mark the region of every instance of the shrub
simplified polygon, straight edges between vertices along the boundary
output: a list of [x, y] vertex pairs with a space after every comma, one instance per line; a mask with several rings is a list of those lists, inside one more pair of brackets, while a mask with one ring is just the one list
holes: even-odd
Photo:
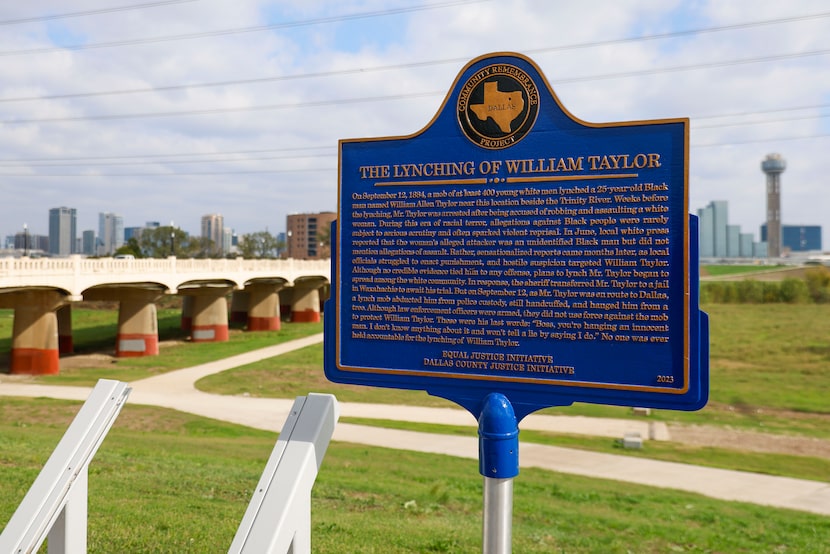
[[808, 293], [812, 300], [817, 303], [825, 303], [830, 301], [830, 269], [823, 266], [808, 269], [805, 274], [805, 282], [808, 289]]
[[779, 294], [781, 302], [792, 303], [803, 303], [811, 300], [807, 283], [800, 279], [788, 278], [781, 281], [779, 285]]
[[759, 303], [763, 302], [764, 294], [764, 284], [756, 280], [749, 279], [742, 281], [738, 281], [734, 283], [735, 295], [736, 301], [740, 303]]
[[781, 302], [780, 289], [780, 283], [771, 281], [772, 282], [763, 282], [763, 303], [776, 303]]
[[750, 279], [739, 281], [709, 282], [701, 283], [700, 294], [700, 303], [779, 303], [830, 302], [830, 270], [823, 268], [816, 268], [822, 270], [810, 279], [805, 280], [789, 278], [778, 282], [763, 282]]

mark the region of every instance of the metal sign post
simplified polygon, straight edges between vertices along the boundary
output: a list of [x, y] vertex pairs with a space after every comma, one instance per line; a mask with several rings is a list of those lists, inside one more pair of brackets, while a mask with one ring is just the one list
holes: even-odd
[[511, 552], [512, 534], [513, 479], [519, 472], [518, 425], [514, 411], [508, 399], [502, 394], [492, 393], [485, 398], [479, 419], [479, 471], [484, 477], [483, 546], [483, 553], [488, 554], [506, 554]]

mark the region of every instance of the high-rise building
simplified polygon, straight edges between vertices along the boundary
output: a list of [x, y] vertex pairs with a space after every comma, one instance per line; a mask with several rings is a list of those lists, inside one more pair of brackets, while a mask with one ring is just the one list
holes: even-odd
[[[699, 226], [699, 258], [725, 258], [758, 257], [758, 252], [762, 251], [758, 243], [753, 242], [753, 237], [751, 233], [742, 233], [739, 225], [728, 225], [728, 201], [711, 201], [706, 207], [698, 209]], [[766, 252], [766, 246], [763, 246], [763, 252]]]
[[767, 242], [768, 257], [779, 257], [782, 253], [781, 219], [780, 200], [780, 176], [786, 168], [786, 163], [782, 155], [773, 153], [768, 155], [761, 163], [761, 169], [766, 175], [767, 209], [766, 227], [768, 231]]
[[14, 238], [14, 249], [23, 251], [24, 255], [41, 254], [49, 251], [49, 236], [34, 234], [24, 227], [24, 231], [15, 233]]
[[123, 217], [117, 214], [111, 213], [99, 213], [98, 255], [112, 255], [113, 253], [124, 244], [124, 236]]
[[712, 201], [707, 207], [698, 210], [699, 224], [699, 233], [700, 257], [706, 258], [715, 257], [725, 257], [729, 256], [728, 239], [728, 201]]
[[287, 236], [286, 232], [277, 233], [276, 238], [278, 247], [277, 248], [277, 257], [282, 258], [287, 256]]
[[314, 214], [293, 214], [287, 216], [286, 234], [287, 254], [289, 258], [300, 259], [318, 259], [330, 257], [330, 223], [336, 219], [336, 212], [322, 212]]
[[49, 253], [53, 255], [62, 256], [68, 256], [76, 252], [76, 208], [58, 207], [49, 210]]
[[753, 246], [754, 241], [754, 237], [752, 233], [740, 233], [739, 239], [740, 243], [740, 257], [753, 257], [754, 253]]
[[224, 254], [224, 246], [223, 216], [220, 214], [210, 214], [202, 216], [201, 221], [201, 238], [210, 240], [212, 244], [213, 253]]
[[713, 225], [714, 257], [728, 257], [728, 201], [712, 201], [711, 204], [713, 208]]
[[714, 222], [713, 207], [711, 203], [708, 206], [698, 209], [699, 227], [699, 254], [701, 258], [714, 258]]
[[[822, 250], [821, 225], [781, 225], [781, 255], [791, 252], [795, 252], [818, 251]], [[761, 239], [764, 240], [768, 234], [768, 228], [766, 224], [762, 224], [760, 229]]]
[[739, 225], [727, 225], [726, 228], [727, 239], [726, 244], [727, 253], [725, 257], [734, 258], [740, 257], [741, 248], [740, 247], [740, 238], [741, 230]]
[[138, 241], [140, 241], [142, 232], [146, 228], [142, 227], [124, 227], [124, 238], [125, 242], [129, 241], [132, 237]]
[[223, 230], [222, 242], [221, 253], [225, 255], [232, 253], [234, 249], [233, 239], [235, 234], [233, 229], [229, 227], [225, 227]]
[[80, 252], [86, 255], [91, 256], [95, 254], [95, 234], [94, 230], [84, 230], [82, 233], [82, 247]]

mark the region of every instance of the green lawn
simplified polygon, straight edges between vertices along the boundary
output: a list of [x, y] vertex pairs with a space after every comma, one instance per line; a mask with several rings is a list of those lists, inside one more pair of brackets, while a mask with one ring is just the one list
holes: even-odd
[[[830, 329], [830, 304], [710, 304], [702, 308], [711, 316], [711, 388], [709, 405], [698, 413], [658, 412], [655, 417], [672, 421], [729, 425], [772, 431], [793, 432], [830, 438]], [[268, 360], [209, 377], [198, 384], [207, 391], [231, 394], [247, 393], [255, 396], [292, 397], [311, 391], [334, 392], [341, 400], [436, 405], [450, 404], [420, 392], [337, 385], [328, 382], [322, 372], [322, 348], [313, 347], [275, 360]], [[143, 358], [125, 358], [114, 360], [107, 367], [65, 370], [60, 375], [37, 378], [45, 383], [92, 384], [99, 378], [114, 378], [128, 381], [221, 358], [321, 331], [322, 324], [284, 324], [281, 331], [250, 333], [231, 331], [231, 341], [224, 343], [181, 343], [162, 347], [160, 356]], [[111, 350], [115, 335], [115, 311], [73, 310], [76, 349], [85, 353], [105, 343]], [[578, 405], [554, 410], [571, 414], [626, 417], [628, 409], [603, 406]], [[0, 358], [10, 349], [11, 315], [10, 310], [0, 310]], [[171, 334], [178, 332], [178, 314], [162, 312], [160, 316], [160, 328]]]
[[[652, 417], [662, 421], [733, 426], [762, 431], [794, 433], [830, 439], [830, 305], [790, 305], [786, 304], [758, 305], [713, 304], [703, 307], [710, 314], [711, 336], [711, 385], [709, 406], [698, 412], [655, 411]], [[214, 393], [291, 398], [311, 391], [334, 393], [341, 401], [446, 406], [451, 403], [422, 392], [340, 385], [328, 382], [322, 372], [322, 347], [314, 346], [288, 354], [277, 359], [266, 360], [207, 377], [196, 383], [199, 389]], [[547, 410], [548, 413], [614, 417], [631, 417], [629, 408], [578, 404], [573, 406]]]
[[790, 267], [782, 265], [766, 265], [754, 264], [752, 265], [709, 265], [701, 266], [700, 270], [701, 276], [712, 276], [735, 275], [780, 269]]
[[[91, 465], [89, 485], [89, 553], [219, 553], [227, 550], [276, 438], [274, 434], [162, 409], [127, 404]], [[603, 553], [727, 552], [731, 553], [792, 552], [821, 554], [830, 552], [830, 518], [812, 514], [716, 500], [692, 494], [527, 469], [515, 479], [513, 518], [513, 551], [524, 553]], [[429, 552], [465, 553], [481, 552], [482, 484], [476, 461], [332, 442], [312, 492], [312, 537], [314, 553], [394, 553]], [[5, 399], [0, 406], [0, 525], [8, 520], [80, 404], [46, 399]]]
[[[90, 474], [90, 552], [226, 552], [276, 435], [186, 414], [128, 403], [95, 459]], [[793, 552], [830, 553], [830, 518], [738, 503], [720, 502], [697, 495], [525, 469], [515, 481], [513, 543], [515, 552], [654, 552]], [[335, 443], [329, 449], [313, 493], [313, 547], [315, 552], [480, 552], [482, 487], [476, 461]], [[711, 318], [711, 403], [698, 413], [655, 411], [652, 418], [665, 421], [719, 425], [830, 438], [830, 305], [744, 305], [704, 306]], [[316, 346], [202, 379], [200, 389], [216, 392], [292, 398], [312, 391], [336, 393], [338, 400], [445, 406], [452, 404], [421, 392], [338, 385], [328, 382], [322, 372], [322, 347]], [[76, 411], [79, 404], [51, 399], [3, 399], [0, 408], [0, 523], [7, 521]], [[522, 431], [522, 440], [821, 480], [830, 474], [830, 461], [795, 455], [771, 455], [652, 442], [641, 452], [621, 451], [613, 440]], [[91, 384], [100, 377], [130, 380], [200, 363], [321, 331], [321, 325], [295, 324], [274, 333], [232, 332], [230, 342], [166, 345], [158, 357], [118, 360], [107, 368], [75, 369], [39, 381], [72, 384]], [[87, 314], [75, 309], [76, 346], [83, 351], [115, 339], [114, 312]], [[581, 404], [547, 411], [572, 415], [631, 417], [629, 409]], [[475, 429], [375, 421], [371, 424], [468, 435]], [[0, 310], [0, 355], [10, 347], [10, 316]], [[178, 313], [161, 316], [175, 332]]]
[[[729, 426], [770, 432], [793, 433], [830, 439], [830, 353], [830, 304], [710, 304], [703, 308], [711, 317], [711, 388], [709, 406], [698, 412], [655, 411], [652, 417], [662, 421]], [[312, 391], [335, 393], [342, 401], [355, 401], [438, 406], [450, 406], [449, 402], [421, 392], [339, 385], [328, 382], [322, 372], [322, 348], [315, 346], [277, 359], [267, 360], [209, 377], [197, 385], [204, 390], [217, 393], [290, 398]], [[321, 324], [285, 324], [279, 332], [248, 333], [232, 329], [230, 342], [195, 344], [183, 341], [162, 348], [162, 355], [154, 357], [114, 359], [103, 367], [67, 369], [57, 376], [38, 377], [39, 382], [92, 385], [99, 378], [111, 378], [129, 381], [209, 361], [321, 331]], [[75, 309], [73, 313], [76, 350], [90, 352], [104, 344], [111, 349], [115, 334], [115, 311]], [[610, 406], [577, 404], [569, 407], [549, 409], [548, 413], [605, 417], [631, 417], [629, 409]], [[11, 311], [0, 309], [0, 359], [10, 349]], [[177, 311], [161, 311], [159, 328], [169, 335], [179, 334]]]
[[[94, 385], [100, 378], [115, 379], [129, 382], [177, 369], [190, 367], [322, 332], [322, 323], [282, 323], [280, 330], [250, 333], [235, 329], [229, 331], [229, 341], [216, 343], [193, 343], [185, 339], [188, 335], [180, 330], [180, 310], [169, 309], [158, 311], [160, 350], [160, 355], [140, 358], [112, 358], [88, 367], [63, 367], [58, 375], [38, 376], [32, 381], [51, 384], [80, 385]], [[117, 328], [117, 312], [113, 310], [74, 309], [72, 313], [75, 354], [82, 355], [102, 352], [113, 355]], [[0, 372], [7, 371], [5, 366], [11, 347], [12, 310], [0, 310]], [[63, 356], [61, 366], [66, 366], [73, 356]]]

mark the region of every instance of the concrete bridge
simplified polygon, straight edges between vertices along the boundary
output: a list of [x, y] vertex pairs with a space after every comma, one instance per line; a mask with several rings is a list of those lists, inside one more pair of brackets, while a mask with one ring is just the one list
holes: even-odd
[[[158, 327], [155, 302], [165, 294], [175, 294], [183, 297], [182, 328], [189, 330], [193, 342], [227, 341], [229, 321], [244, 323], [248, 331], [279, 330], [281, 313], [288, 312], [293, 322], [319, 322], [321, 301], [327, 297], [330, 289], [330, 260], [282, 260], [206, 259], [90, 259], [73, 256], [67, 258], [0, 258], [0, 308], [14, 309], [14, 318], [10, 369], [12, 373], [41, 374], [59, 372], [59, 354], [72, 352], [71, 304], [80, 300], [119, 302], [118, 330], [115, 353], [119, 357], [158, 355]], [[231, 298], [230, 317], [228, 307], [229, 294]]]

